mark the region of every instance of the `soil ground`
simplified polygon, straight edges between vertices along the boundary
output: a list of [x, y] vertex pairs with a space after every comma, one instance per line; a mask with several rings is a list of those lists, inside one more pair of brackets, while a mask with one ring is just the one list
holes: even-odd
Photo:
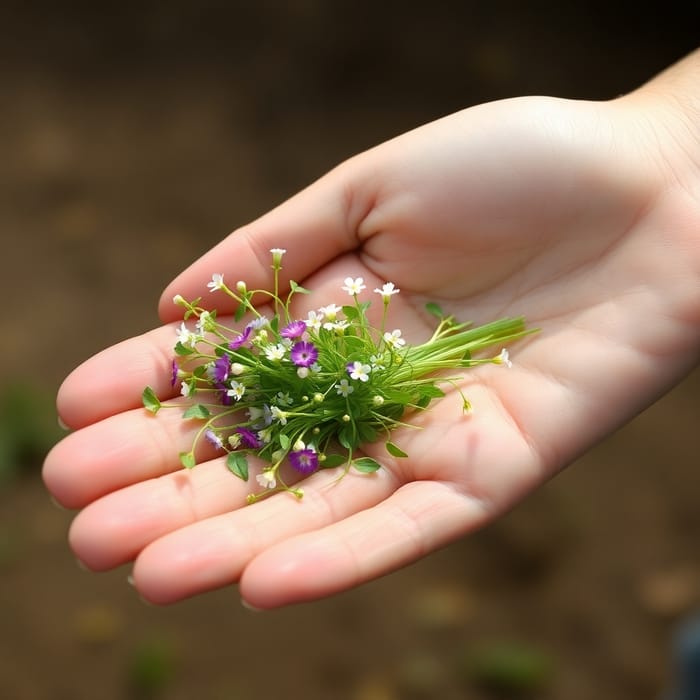
[[[52, 396], [66, 372], [93, 352], [156, 325], [155, 303], [161, 289], [179, 270], [235, 227], [261, 214], [345, 158], [421, 123], [478, 102], [528, 93], [603, 100], [631, 89], [696, 46], [699, 11], [676, 12], [671, 2], [654, 18], [620, 5], [615, 14], [584, 5], [554, 10], [501, 2], [494, 10], [458, 2], [378, 6], [308, 1], [292, 3], [214, 3], [63, 4], [7, 2], [0, 5], [0, 233], [4, 310], [0, 318], [2, 400], [16, 407], [12, 387], [34, 392], [29, 413], [16, 423], [4, 416], [4, 478], [0, 485], [0, 697], [10, 700], [73, 700], [151, 698], [354, 700], [532, 698], [567, 700], [659, 698], [671, 679], [670, 647], [675, 626], [700, 605], [698, 371], [636, 420], [591, 451], [500, 522], [396, 574], [326, 601], [261, 615], [241, 608], [235, 587], [162, 609], [143, 604], [127, 584], [127, 568], [97, 576], [77, 569], [65, 540], [72, 514], [52, 505], [39, 477], [41, 455], [54, 438]], [[500, 649], [500, 664], [486, 654]]]

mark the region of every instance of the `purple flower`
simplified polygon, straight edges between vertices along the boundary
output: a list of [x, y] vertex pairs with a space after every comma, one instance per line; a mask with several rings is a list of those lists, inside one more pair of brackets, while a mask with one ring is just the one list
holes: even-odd
[[240, 348], [248, 339], [250, 335], [252, 326], [250, 324], [245, 327], [244, 331], [235, 338], [229, 342], [229, 349], [236, 350]]
[[218, 358], [210, 369], [210, 376], [217, 385], [223, 384], [227, 379], [229, 375], [231, 364], [231, 360], [229, 356], [225, 354]]
[[223, 449], [224, 447], [223, 442], [221, 438], [217, 433], [212, 430], [207, 430], [205, 433], [205, 437], [212, 445], [218, 449]]
[[280, 331], [280, 335], [285, 338], [292, 339], [296, 338], [300, 338], [306, 330], [307, 327], [305, 322], [302, 320], [295, 320], [287, 325], [287, 326]]
[[309, 367], [315, 363], [318, 357], [318, 350], [312, 342], [301, 341], [294, 344], [291, 349], [290, 354], [291, 359], [294, 364], [299, 367]]
[[173, 386], [174, 387], [177, 382], [178, 376], [178, 371], [179, 369], [176, 360], [172, 360], [171, 373], [171, 386]]
[[318, 466], [318, 455], [313, 449], [305, 448], [305, 449], [293, 451], [289, 453], [289, 460], [291, 464], [296, 470], [302, 474], [307, 475], [316, 470]]
[[242, 427], [238, 427], [236, 431], [241, 437], [244, 444], [248, 447], [257, 449], [261, 447], [262, 445], [255, 432], [247, 428]]

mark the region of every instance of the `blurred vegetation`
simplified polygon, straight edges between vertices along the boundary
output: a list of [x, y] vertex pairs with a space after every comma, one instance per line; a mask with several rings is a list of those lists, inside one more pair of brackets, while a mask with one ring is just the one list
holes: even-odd
[[541, 650], [527, 644], [503, 641], [487, 644], [475, 649], [467, 649], [462, 660], [462, 674], [468, 684], [481, 688], [498, 698], [528, 698], [533, 697], [545, 689], [551, 681], [554, 663], [552, 658]]
[[140, 642], [133, 651], [128, 669], [129, 685], [133, 698], [148, 700], [161, 697], [174, 678], [176, 665], [176, 654], [173, 645], [168, 639], [158, 636]]
[[48, 390], [26, 383], [12, 383], [0, 386], [0, 488], [24, 473], [37, 473], [47, 452], [60, 438], [62, 432], [57, 421], [54, 394]]

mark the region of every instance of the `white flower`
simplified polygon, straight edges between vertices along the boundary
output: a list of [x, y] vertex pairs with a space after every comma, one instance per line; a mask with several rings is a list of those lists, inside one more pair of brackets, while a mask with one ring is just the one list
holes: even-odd
[[178, 342], [185, 346], [194, 347], [200, 339], [199, 335], [189, 330], [186, 326], [184, 322], [182, 322], [179, 328], [176, 329], [177, 338]]
[[254, 319], [248, 324], [251, 330], [259, 330], [268, 326], [269, 324], [269, 320], [266, 316], [262, 315]]
[[210, 331], [214, 329], [215, 325], [214, 319], [209, 311], [206, 310], [202, 311], [196, 324], [196, 329], [201, 335], [206, 331]]
[[307, 318], [305, 321], [307, 328], [315, 330], [319, 330], [323, 321], [324, 317], [323, 312], [318, 312], [311, 310], [313, 311], [309, 311]]
[[389, 298], [393, 295], [399, 293], [400, 289], [396, 288], [394, 284], [390, 282], [384, 283], [381, 289], [375, 288], [373, 292], [380, 294], [385, 304], [389, 302]]
[[266, 404], [261, 408], [252, 406], [247, 409], [247, 414], [254, 428], [257, 428], [270, 425], [272, 421], [272, 417], [269, 406]]
[[276, 480], [275, 473], [271, 470], [266, 470], [256, 476], [256, 480], [259, 484], [261, 486], [265, 488], [272, 489], [276, 488]]
[[192, 394], [192, 388], [191, 384], [188, 383], [183, 381], [181, 384], [181, 390], [180, 392], [182, 396], [187, 398], [188, 397]]
[[405, 345], [406, 341], [401, 337], [401, 330], [397, 329], [390, 332], [385, 332], [383, 336], [385, 343], [394, 348], [398, 348]]
[[281, 266], [281, 262], [282, 256], [286, 253], [286, 249], [278, 248], [271, 248], [270, 252], [272, 256], [273, 267], [279, 269]]
[[284, 345], [280, 344], [270, 345], [264, 348], [264, 353], [268, 360], [274, 361], [278, 361], [283, 359], [287, 350]]
[[350, 296], [354, 296], [358, 294], [367, 287], [363, 283], [363, 278], [359, 277], [354, 279], [350, 277], [344, 279], [345, 284], [340, 288], [347, 292]]
[[372, 355], [369, 359], [370, 359], [370, 363], [373, 370], [384, 370], [386, 365], [382, 364], [383, 358], [376, 355]]
[[354, 387], [349, 384], [348, 380], [344, 378], [338, 383], [335, 386], [338, 395], [343, 395], [341, 396], [346, 397], [354, 391]]
[[511, 368], [512, 366], [512, 362], [509, 357], [508, 349], [503, 348], [498, 356], [495, 360], [496, 363], [505, 365], [506, 367]]
[[217, 273], [212, 274], [212, 280], [206, 285], [210, 289], [210, 293], [215, 291], [220, 290], [224, 287], [223, 274]]
[[342, 334], [345, 329], [349, 327], [350, 323], [344, 319], [331, 322], [327, 322], [323, 324], [323, 328], [330, 331], [334, 331], [340, 334]]
[[272, 426], [268, 427], [258, 431], [258, 437], [260, 441], [266, 444], [271, 442], [272, 438]]
[[287, 413], [281, 409], [277, 406], [271, 406], [270, 409], [271, 415], [273, 420], [277, 420], [283, 426], [287, 424]]
[[230, 388], [227, 392], [227, 396], [237, 401], [241, 399], [245, 391], [245, 386], [237, 381], [231, 381]]
[[367, 382], [369, 378], [369, 373], [372, 369], [370, 365], [364, 364], [360, 361], [356, 361], [347, 365], [347, 371], [349, 372], [351, 379]]
[[299, 378], [304, 379], [308, 377], [310, 371], [308, 367], [303, 367], [303, 366], [297, 368], [297, 375]]
[[335, 321], [338, 313], [343, 309], [335, 304], [331, 304], [320, 308], [320, 312], [327, 320], [331, 321]]

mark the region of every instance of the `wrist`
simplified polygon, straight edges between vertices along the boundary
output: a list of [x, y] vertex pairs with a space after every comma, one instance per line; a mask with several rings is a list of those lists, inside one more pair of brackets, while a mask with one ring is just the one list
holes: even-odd
[[622, 107], [629, 107], [635, 127], [634, 131], [641, 134], [644, 148], [649, 150], [667, 184], [671, 182], [679, 183], [700, 200], [700, 48], [665, 70], [632, 92], [618, 99]]

